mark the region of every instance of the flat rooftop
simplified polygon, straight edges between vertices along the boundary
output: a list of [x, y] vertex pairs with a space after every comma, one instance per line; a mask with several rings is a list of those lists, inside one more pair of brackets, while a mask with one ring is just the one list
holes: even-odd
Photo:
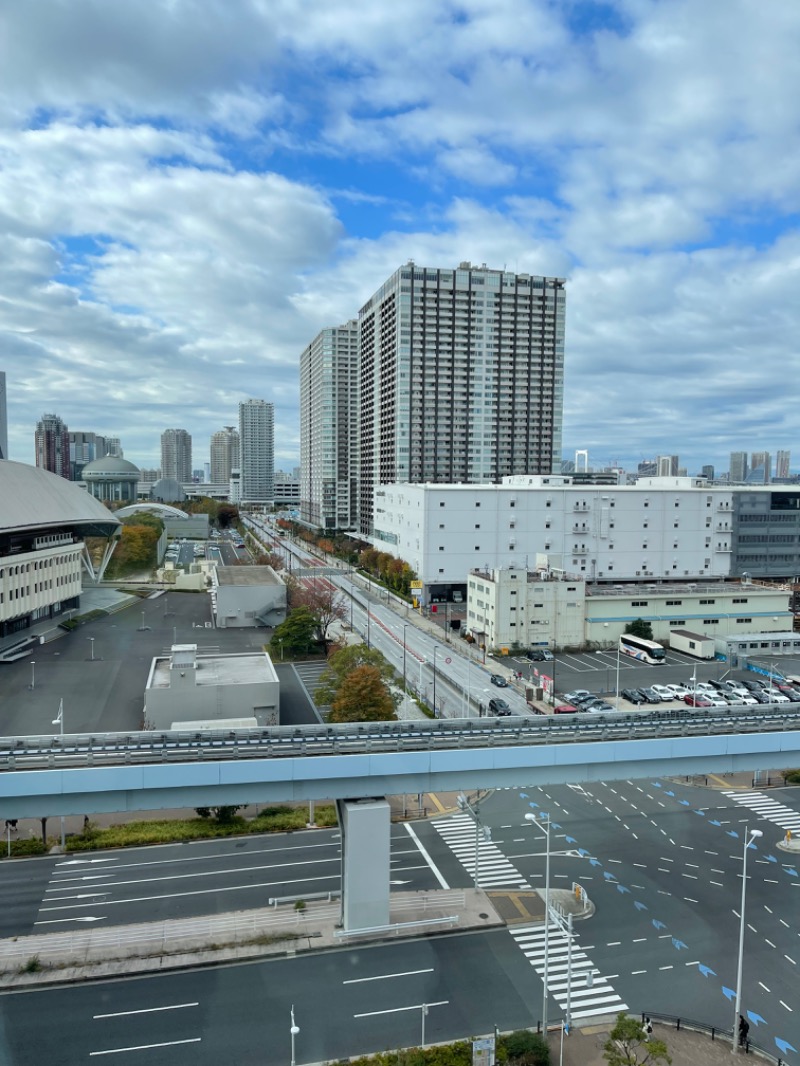
[[242, 685], [277, 681], [277, 675], [268, 654], [262, 653], [198, 656], [194, 668], [189, 665], [172, 667], [172, 658], [165, 656], [154, 659], [149, 688], [171, 688], [171, 679], [173, 671], [194, 672], [196, 686]]
[[722, 595], [729, 594], [762, 595], [791, 592], [789, 585], [770, 584], [755, 582], [744, 583], [738, 580], [709, 583], [696, 582], [668, 583], [637, 582], [619, 586], [596, 583], [586, 585], [586, 596], [620, 597], [665, 596], [672, 596], [676, 594], [693, 595]]
[[216, 567], [217, 581], [220, 586], [242, 586], [279, 585], [283, 583], [270, 566], [254, 566], [230, 566]]

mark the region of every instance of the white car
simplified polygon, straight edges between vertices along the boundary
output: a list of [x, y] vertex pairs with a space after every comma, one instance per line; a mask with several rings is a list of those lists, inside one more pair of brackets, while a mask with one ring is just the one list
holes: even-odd
[[770, 702], [778, 704], [781, 703], [791, 703], [792, 701], [777, 689], [773, 688], [771, 692], [768, 688], [764, 690], [765, 694], [769, 698]]
[[713, 707], [726, 707], [730, 706], [729, 701], [722, 695], [718, 692], [711, 691], [713, 692], [703, 692], [702, 695]]
[[748, 694], [747, 688], [737, 681], [729, 679], [723, 682], [722, 683], [726, 689], [739, 695], [744, 696]]
[[669, 684], [664, 686], [673, 693], [673, 698], [682, 700], [686, 695], [691, 694], [691, 690], [688, 686], [681, 684]]
[[690, 692], [695, 692], [710, 696], [718, 693], [714, 686], [707, 682], [697, 682], [688, 686]]
[[669, 686], [655, 684], [650, 687], [653, 692], [663, 700], [669, 702], [678, 698]]

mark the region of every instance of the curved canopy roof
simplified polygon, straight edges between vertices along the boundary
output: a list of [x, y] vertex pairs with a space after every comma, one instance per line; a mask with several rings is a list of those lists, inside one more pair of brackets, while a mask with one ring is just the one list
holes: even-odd
[[123, 518], [128, 517], [140, 511], [152, 512], [163, 517], [185, 519], [189, 517], [187, 513], [174, 507], [160, 503], [143, 501], [125, 507], [115, 512], [116, 515]]
[[155, 501], [168, 502], [182, 502], [187, 498], [182, 486], [177, 480], [170, 478], [162, 478], [153, 484], [150, 493], [151, 499]]
[[36, 531], [56, 527], [74, 527], [79, 534], [86, 536], [109, 536], [119, 529], [121, 523], [106, 507], [83, 489], [61, 477], [34, 466], [0, 459], [0, 533], [22, 530]]
[[138, 478], [141, 472], [134, 464], [123, 458], [112, 455], [108, 455], [85, 464], [82, 470], [82, 476], [91, 475], [98, 476], [120, 474], [129, 476], [134, 475]]

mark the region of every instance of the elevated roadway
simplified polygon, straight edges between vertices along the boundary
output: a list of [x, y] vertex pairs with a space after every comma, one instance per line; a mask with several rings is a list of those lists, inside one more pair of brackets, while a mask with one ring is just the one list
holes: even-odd
[[9, 738], [0, 739], [0, 798], [5, 818], [235, 804], [372, 797], [403, 793], [627, 779], [648, 776], [779, 768], [800, 764], [800, 711], [766, 706], [755, 708], [598, 716], [431, 721], [273, 728], [209, 733], [152, 732]]

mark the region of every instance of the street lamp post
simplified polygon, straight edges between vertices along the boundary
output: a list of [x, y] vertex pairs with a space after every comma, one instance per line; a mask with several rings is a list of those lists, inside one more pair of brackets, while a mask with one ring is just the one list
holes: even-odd
[[546, 1037], [547, 1031], [547, 1006], [548, 984], [549, 946], [549, 927], [550, 923], [549, 900], [550, 872], [550, 815], [543, 811], [539, 816], [529, 813], [525, 815], [525, 820], [545, 830], [546, 847], [545, 858], [545, 935], [544, 958], [543, 991], [542, 1014], [543, 1031]]
[[403, 632], [403, 687], [404, 697], [407, 697], [406, 668], [406, 656], [407, 652], [406, 637], [406, 631], [408, 627], [408, 623], [402, 626]]
[[[64, 716], [63, 697], [60, 701], [58, 714], [56, 719], [52, 721], [52, 725], [60, 725], [60, 734], [63, 739], [64, 733]], [[61, 846], [63, 850], [65, 847], [65, 820], [63, 814], [60, 819], [61, 829]]]
[[481, 825], [479, 811], [471, 806], [463, 793], [458, 795], [457, 801], [459, 809], [468, 813], [473, 818], [475, 825], [474, 882], [474, 886], [477, 891], [480, 887], [479, 880], [479, 867], [480, 845], [481, 838], [485, 841], [491, 841], [491, 828]]
[[438, 647], [434, 645], [433, 668], [433, 707], [434, 717], [436, 717], [436, 656], [438, 651]]
[[744, 838], [742, 880], [742, 887], [740, 913], [740, 923], [736, 991], [732, 1040], [732, 1054], [738, 1054], [738, 1021], [741, 1009], [744, 938], [745, 932], [745, 913], [747, 869], [747, 851], [752, 846], [755, 839], [762, 837], [762, 831], [757, 829], [751, 830], [748, 838], [747, 826], [745, 827]]
[[30, 665], [32, 669], [31, 679], [31, 683], [30, 688], [33, 690], [35, 687], [35, 665], [36, 665], [35, 661], [31, 661]]
[[291, 1041], [291, 1066], [295, 1066], [295, 1039], [300, 1031], [295, 1022], [294, 1009], [292, 1004], [290, 1013], [291, 1019], [290, 1033]]
[[94, 642], [95, 638], [89, 636], [88, 640], [90, 641], [91, 655], [91, 661], [94, 661]]

